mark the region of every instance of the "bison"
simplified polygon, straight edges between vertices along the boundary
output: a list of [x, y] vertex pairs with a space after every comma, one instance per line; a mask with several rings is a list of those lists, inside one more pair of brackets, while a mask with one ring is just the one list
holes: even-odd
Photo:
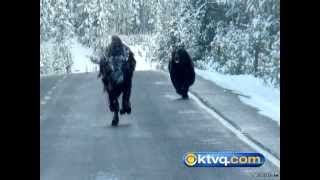
[[[133, 52], [124, 44], [119, 37], [114, 35], [111, 39], [111, 44], [107, 47], [105, 52], [99, 62], [99, 71], [98, 78], [101, 78], [104, 88], [104, 92], [108, 93], [109, 110], [114, 113], [114, 114], [111, 126], [117, 126], [119, 122], [119, 114], [131, 113], [131, 105], [130, 101], [132, 82], [133, 74], [135, 69], [136, 63]], [[122, 93], [122, 104], [120, 110], [118, 99]]]

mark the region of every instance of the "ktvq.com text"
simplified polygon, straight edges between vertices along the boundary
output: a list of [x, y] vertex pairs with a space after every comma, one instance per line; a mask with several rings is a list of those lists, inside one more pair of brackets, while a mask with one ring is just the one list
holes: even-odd
[[265, 160], [265, 159], [263, 155], [259, 153], [247, 152], [190, 152], [185, 154], [183, 159], [186, 166], [191, 167], [258, 167], [264, 164]]

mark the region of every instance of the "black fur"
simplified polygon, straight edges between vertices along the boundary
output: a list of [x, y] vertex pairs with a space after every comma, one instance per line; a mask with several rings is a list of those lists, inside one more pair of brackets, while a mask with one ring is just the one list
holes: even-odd
[[[112, 36], [112, 40], [110, 45], [106, 50], [105, 55], [101, 59], [99, 65], [100, 69], [98, 77], [101, 77], [104, 87], [104, 91], [108, 93], [109, 107], [110, 111], [114, 113], [112, 124], [114, 126], [118, 124], [119, 120], [118, 113], [123, 114], [125, 113], [130, 114], [131, 112], [131, 105], [130, 101], [132, 82], [133, 73], [135, 69], [136, 64], [136, 60], [134, 59], [134, 55], [128, 47], [122, 43], [121, 39], [117, 36]], [[122, 94], [122, 106], [120, 110], [119, 106], [118, 97]]]
[[195, 80], [195, 76], [194, 65], [191, 58], [190, 57], [186, 50], [182, 47], [176, 49], [174, 49], [172, 53], [172, 56], [169, 62], [168, 67], [170, 75], [171, 80], [176, 91], [179, 94], [184, 98], [188, 98], [188, 94], [189, 88], [194, 82]]

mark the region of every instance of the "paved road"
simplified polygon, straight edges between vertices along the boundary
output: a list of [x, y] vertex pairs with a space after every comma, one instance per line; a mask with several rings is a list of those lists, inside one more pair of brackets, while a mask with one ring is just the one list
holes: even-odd
[[[267, 161], [262, 167], [256, 168], [189, 168], [184, 165], [182, 159], [184, 153], [191, 151], [254, 151], [233, 134], [192, 100], [180, 100], [173, 89], [167, 76], [160, 72], [150, 71], [137, 71], [134, 77], [132, 97], [132, 115], [120, 116], [119, 126], [115, 128], [110, 126], [112, 115], [107, 109], [106, 98], [102, 92], [102, 84], [96, 77], [96, 73], [82, 74], [72, 74], [61, 80], [41, 107], [41, 133], [40, 157], [41, 163], [40, 171], [41, 180], [66, 180], [147, 179], [201, 180], [226, 179], [246, 180], [251, 179], [275, 179], [270, 177], [255, 177], [260, 173], [274, 173], [280, 170]], [[51, 89], [52, 84], [48, 83], [40, 88], [44, 95]], [[40, 81], [48, 81], [47, 77]]]
[[50, 76], [40, 77], [40, 97], [42, 100], [45, 96], [45, 93], [47, 93], [53, 90], [55, 86], [63, 77], [62, 75], [52, 75], [54, 76]]

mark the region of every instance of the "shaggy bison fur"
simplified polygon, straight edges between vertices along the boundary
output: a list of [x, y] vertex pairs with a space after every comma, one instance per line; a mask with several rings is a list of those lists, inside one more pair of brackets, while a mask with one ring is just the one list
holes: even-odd
[[[127, 46], [122, 43], [121, 39], [117, 36], [112, 36], [112, 40], [110, 45], [108, 46], [104, 55], [99, 62], [99, 72], [98, 77], [101, 77], [105, 92], [107, 92], [108, 96], [109, 107], [110, 111], [114, 113], [112, 122], [112, 126], [118, 125], [119, 119], [118, 113], [123, 114], [125, 113], [130, 114], [131, 112], [131, 105], [130, 100], [132, 81], [133, 73], [135, 69], [136, 64], [136, 60], [134, 59], [134, 55], [131, 50]], [[118, 99], [122, 93], [122, 104], [120, 110]]]

